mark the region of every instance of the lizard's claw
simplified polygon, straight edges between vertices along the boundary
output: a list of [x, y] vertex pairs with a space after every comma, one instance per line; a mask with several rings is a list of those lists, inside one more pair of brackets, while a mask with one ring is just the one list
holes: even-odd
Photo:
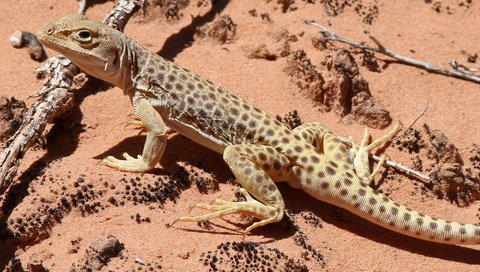
[[102, 160], [102, 163], [107, 166], [114, 168], [121, 171], [132, 172], [145, 172], [150, 170], [154, 167], [149, 166], [144, 160], [141, 155], [139, 155], [135, 158], [131, 156], [127, 153], [123, 153], [122, 156], [126, 159], [124, 160], [116, 159], [115, 157], [111, 156], [109, 156]]

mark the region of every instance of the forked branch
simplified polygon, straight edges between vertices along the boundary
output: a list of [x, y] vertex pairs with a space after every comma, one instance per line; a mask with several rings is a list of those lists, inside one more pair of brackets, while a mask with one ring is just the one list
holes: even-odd
[[334, 33], [325, 27], [313, 21], [305, 21], [306, 24], [314, 26], [321, 29], [322, 39], [326, 41], [334, 41], [344, 43], [360, 49], [372, 51], [393, 58], [399, 62], [429, 71], [430, 72], [450, 76], [477, 83], [480, 83], [480, 75], [474, 74], [474, 70], [470, 69], [466, 69], [461, 65], [454, 65], [450, 64], [453, 68], [447, 68], [436, 66], [432, 64], [407, 57], [394, 52], [387, 48], [375, 37], [370, 35], [369, 38], [378, 46], [376, 47], [368, 46], [339, 36]]
[[[37, 69], [37, 74], [43, 74], [48, 77], [43, 86], [34, 96], [39, 97], [39, 101], [32, 105], [23, 118], [22, 123], [17, 131], [7, 142], [7, 147], [0, 154], [0, 206], [3, 199], [3, 195], [12, 182], [17, 172], [20, 160], [28, 149], [42, 134], [48, 122], [52, 122], [54, 118], [58, 117], [73, 107], [73, 95], [71, 91], [74, 76], [79, 72], [78, 68], [66, 58], [60, 55], [50, 58], [45, 65]], [[135, 11], [144, 4], [145, 0], [120, 0], [106, 17], [104, 21], [107, 24], [119, 30], [123, 30], [126, 24]]]

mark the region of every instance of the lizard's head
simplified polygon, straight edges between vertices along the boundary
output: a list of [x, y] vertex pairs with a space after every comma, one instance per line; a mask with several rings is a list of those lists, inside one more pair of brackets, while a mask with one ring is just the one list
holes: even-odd
[[120, 67], [120, 57], [123, 45], [120, 37], [122, 34], [102, 23], [89, 20], [86, 16], [78, 15], [69, 15], [53, 23], [47, 24], [38, 31], [38, 38], [44, 45], [62, 54], [87, 73], [101, 79], [114, 83], [117, 79]]

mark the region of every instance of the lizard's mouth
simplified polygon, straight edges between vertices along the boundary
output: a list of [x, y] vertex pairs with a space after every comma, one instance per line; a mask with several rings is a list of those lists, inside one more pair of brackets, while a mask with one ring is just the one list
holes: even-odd
[[43, 33], [39, 32], [37, 35], [40, 42], [47, 47], [56, 51], [60, 53], [73, 61], [72, 58], [74, 58], [72, 52], [76, 55], [81, 55], [87, 57], [93, 57], [102, 61], [103, 62], [107, 62], [109, 60], [99, 55], [95, 55], [91, 52], [79, 46], [75, 46], [75, 48], [68, 46], [64, 45], [65, 42], [63, 40], [47, 35]]

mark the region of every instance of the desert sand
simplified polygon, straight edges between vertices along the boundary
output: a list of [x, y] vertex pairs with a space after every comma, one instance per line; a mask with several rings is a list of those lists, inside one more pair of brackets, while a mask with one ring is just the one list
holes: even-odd
[[[179, 216], [202, 213], [189, 207], [197, 203], [208, 203], [217, 197], [233, 201], [239, 187], [221, 156], [175, 133], [171, 134], [164, 157], [154, 171], [142, 174], [117, 172], [100, 164], [101, 159], [109, 155], [118, 156], [125, 151], [133, 155], [141, 152], [145, 138], [126, 126], [133, 108], [121, 90], [90, 78], [74, 90], [76, 107], [48, 127], [41, 142], [29, 149], [22, 161], [19, 173], [2, 209], [5, 215], [0, 222], [0, 269], [42, 268], [54, 271], [97, 269], [104, 271], [253, 271], [423, 271], [480, 271], [480, 247], [443, 245], [415, 239], [391, 232], [341, 209], [321, 202], [285, 184], [278, 185], [284, 197], [288, 216], [281, 222], [257, 229], [242, 243], [242, 231], [255, 219], [235, 215], [200, 224], [181, 222], [170, 225]], [[390, 58], [376, 54], [377, 70], [362, 64], [363, 52], [341, 43], [318, 44], [319, 29], [303, 24], [304, 20], [315, 20], [340, 36], [375, 46], [367, 35], [373, 35], [391, 50], [409, 57], [446, 67], [451, 59], [472, 68], [478, 68], [480, 5], [467, 0], [435, 1], [322, 1], [318, 0], [272, 1], [219, 1], [193, 0], [177, 12], [165, 13], [157, 1], [152, 1], [145, 14], [136, 14], [127, 25], [125, 33], [149, 49], [212, 81], [221, 85], [273, 115], [283, 116], [295, 110], [303, 122], [320, 121], [339, 136], [360, 140], [367, 125], [374, 138], [386, 133], [398, 120], [409, 127], [428, 104], [428, 109], [413, 126], [416, 132], [395, 142], [385, 150], [390, 159], [428, 174], [441, 173], [437, 183], [426, 183], [391, 169], [383, 170], [376, 188], [398, 202], [435, 217], [467, 223], [479, 223], [480, 187], [480, 84], [438, 74], [395, 62], [385, 62]], [[23, 1], [4, 0], [0, 14], [0, 96], [14, 97], [30, 106], [36, 99], [28, 97], [43, 85], [31, 72], [40, 64], [30, 58], [26, 50], [13, 48], [9, 42], [10, 34], [19, 29], [35, 33], [42, 25], [78, 11], [78, 2], [57, 0]], [[328, 97], [339, 85], [339, 77], [326, 67], [342, 48], [348, 49], [358, 67], [358, 73], [377, 105], [389, 113], [391, 120], [384, 124], [358, 112], [350, 113], [338, 106], [338, 101], [329, 106], [318, 99], [319, 86], [325, 88]], [[89, 18], [101, 21], [113, 5], [114, 1], [90, 1], [86, 14]], [[96, 253], [110, 234], [122, 244], [114, 246], [115, 254], [99, 263]], [[219, 20], [226, 22], [225, 36], [212, 31]], [[453, 155], [444, 155], [441, 143], [446, 143]], [[310, 79], [301, 72], [314, 71]], [[48, 49], [48, 57], [58, 54]]]

